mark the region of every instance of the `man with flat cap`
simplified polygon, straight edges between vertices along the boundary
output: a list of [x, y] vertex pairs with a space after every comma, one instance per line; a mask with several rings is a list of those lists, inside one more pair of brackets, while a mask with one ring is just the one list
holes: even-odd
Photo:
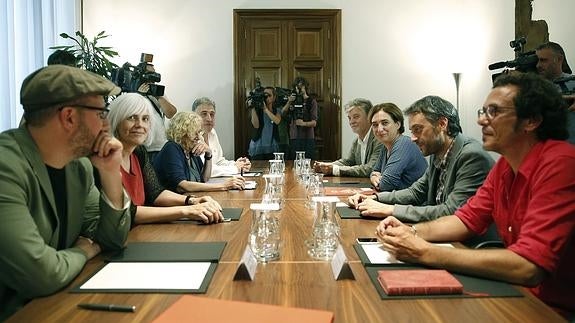
[[[122, 187], [120, 169], [122, 145], [108, 133], [107, 109], [103, 96], [118, 94], [120, 89], [111, 82], [100, 76], [77, 68], [61, 65], [52, 65], [37, 70], [24, 80], [21, 89], [21, 102], [26, 122], [16, 129], [11, 129], [0, 134], [0, 232], [0, 321], [4, 320], [33, 298], [53, 293], [63, 288], [79, 274], [85, 263], [103, 250], [119, 249], [124, 246], [130, 226], [129, 199]], [[94, 186], [93, 167], [98, 170], [101, 182], [100, 191]]]

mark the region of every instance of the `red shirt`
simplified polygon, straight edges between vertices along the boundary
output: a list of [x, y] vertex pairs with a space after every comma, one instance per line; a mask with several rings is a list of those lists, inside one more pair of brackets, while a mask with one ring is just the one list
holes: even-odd
[[131, 199], [132, 203], [139, 206], [144, 205], [145, 201], [145, 194], [143, 178], [140, 165], [138, 159], [135, 154], [132, 153], [130, 156], [130, 162], [131, 166], [130, 173], [126, 172], [121, 166], [122, 183], [127, 192]]
[[564, 141], [547, 140], [534, 146], [524, 159], [515, 175], [505, 159], [500, 158], [478, 191], [456, 214], [470, 230], [476, 233], [483, 233], [493, 220], [496, 224], [498, 232], [508, 250], [512, 251], [544, 269], [548, 274], [538, 286], [530, 289], [533, 294], [549, 305], [564, 310], [575, 312], [575, 239], [574, 235], [575, 219], [575, 147]]

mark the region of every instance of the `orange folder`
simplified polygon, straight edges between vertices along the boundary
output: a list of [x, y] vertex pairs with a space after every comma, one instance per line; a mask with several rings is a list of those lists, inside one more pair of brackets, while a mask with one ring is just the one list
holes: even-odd
[[306, 309], [254, 303], [214, 299], [205, 297], [184, 295], [152, 322], [156, 323], [189, 322], [222, 323], [261, 323], [290, 323], [297, 322], [301, 323], [308, 322], [312, 323], [333, 322], [334, 316], [332, 312], [320, 310]]

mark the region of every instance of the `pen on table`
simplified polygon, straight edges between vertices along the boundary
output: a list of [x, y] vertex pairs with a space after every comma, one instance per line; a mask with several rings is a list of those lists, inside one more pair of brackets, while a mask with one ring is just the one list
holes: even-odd
[[82, 303], [77, 305], [79, 308], [91, 310], [109, 311], [120, 312], [135, 312], [136, 308], [135, 306], [129, 305], [106, 304], [88, 303]]
[[339, 184], [358, 184], [361, 182], [339, 182]]

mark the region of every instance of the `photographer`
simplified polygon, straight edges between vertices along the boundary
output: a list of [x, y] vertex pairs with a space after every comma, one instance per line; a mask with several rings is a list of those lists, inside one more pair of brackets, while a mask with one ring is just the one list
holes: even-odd
[[250, 116], [250, 120], [254, 130], [249, 146], [248, 152], [251, 160], [267, 160], [274, 159], [273, 152], [279, 152], [279, 135], [278, 126], [282, 119], [281, 111], [275, 106], [276, 98], [276, 92], [274, 87], [265, 87], [263, 90], [263, 102], [259, 101], [262, 98], [250, 98], [247, 103]]
[[537, 67], [537, 71], [540, 75], [549, 80], [554, 82], [559, 89], [564, 95], [564, 97], [570, 105], [568, 115], [568, 126], [569, 136], [568, 141], [573, 144], [575, 144], [575, 96], [573, 95], [575, 90], [575, 80], [571, 80], [563, 82], [559, 80], [571, 76], [572, 72], [567, 62], [564, 50], [558, 43], [552, 42], [547, 42], [537, 47], [536, 52], [538, 60]]
[[305, 151], [306, 158], [315, 159], [315, 140], [314, 131], [317, 124], [318, 106], [316, 100], [309, 95], [309, 83], [304, 77], [296, 77], [293, 83], [293, 91], [288, 100], [282, 109], [282, 114], [289, 117], [290, 137], [290, 150], [289, 159], [295, 158], [295, 151]]

